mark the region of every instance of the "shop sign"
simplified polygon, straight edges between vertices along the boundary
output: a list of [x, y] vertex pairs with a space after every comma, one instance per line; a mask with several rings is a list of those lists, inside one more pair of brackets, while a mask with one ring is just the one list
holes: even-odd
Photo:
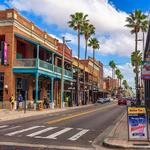
[[137, 140], [135, 141], [140, 140], [140, 141], [142, 140], [147, 141], [149, 139], [148, 134], [148, 125], [147, 116], [146, 109], [143, 107], [128, 107], [128, 114], [127, 112], [128, 116], [128, 139], [131, 140]]
[[7, 65], [8, 57], [8, 49], [7, 44], [8, 43], [4, 42], [4, 65]]
[[143, 64], [142, 71], [142, 79], [145, 80], [149, 80], [150, 78], [150, 62], [146, 61], [141, 63]]

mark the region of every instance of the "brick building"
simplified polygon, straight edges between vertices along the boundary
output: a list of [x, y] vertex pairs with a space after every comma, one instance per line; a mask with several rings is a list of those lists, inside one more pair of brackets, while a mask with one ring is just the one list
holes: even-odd
[[53, 107], [60, 107], [62, 103], [60, 93], [61, 76], [62, 68], [61, 70], [62, 62], [62, 49], [65, 48], [65, 67], [64, 65], [65, 70], [64, 77], [65, 83], [67, 86], [69, 81], [72, 81], [72, 67], [71, 69], [72, 63], [72, 50], [62, 44], [56, 39], [50, 36], [45, 32], [40, 29], [34, 24], [23, 17], [14, 9], [8, 9], [0, 12], [0, 41], [1, 45], [0, 52], [0, 101], [3, 102], [4, 106], [8, 107], [8, 101], [11, 95], [13, 94], [17, 100], [18, 93], [20, 93], [30, 101], [34, 101], [35, 103], [39, 100], [43, 99], [43, 96], [48, 96], [52, 108]]
[[118, 79], [113, 79], [109, 76], [105, 78], [104, 77], [104, 82], [103, 86], [104, 90], [109, 91], [111, 94], [113, 91], [113, 95], [116, 95], [119, 87], [119, 83]]
[[[103, 91], [103, 64], [99, 61], [95, 60], [93, 61], [93, 58], [89, 57], [88, 58], [87, 60], [81, 59], [79, 64], [80, 72], [80, 87], [79, 102], [80, 100], [83, 104], [86, 103], [91, 103], [96, 101], [98, 97], [99, 93]], [[78, 60], [77, 58], [73, 58], [73, 67], [76, 68], [78, 67]], [[77, 74], [75, 71], [74, 76], [75, 81], [76, 83]], [[84, 69], [85, 71], [85, 90], [84, 87]], [[84, 100], [84, 89], [85, 91], [85, 102], [83, 102]], [[93, 68], [93, 64], [94, 62], [94, 70]], [[92, 96], [92, 90], [94, 91]]]

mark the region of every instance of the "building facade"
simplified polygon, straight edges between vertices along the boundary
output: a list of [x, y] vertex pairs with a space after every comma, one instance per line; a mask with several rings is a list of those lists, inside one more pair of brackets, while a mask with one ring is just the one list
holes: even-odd
[[115, 96], [118, 94], [119, 87], [119, 83], [118, 79], [113, 79], [109, 76], [105, 78], [104, 79], [104, 90], [108, 91], [110, 95]]
[[62, 52], [63, 48], [65, 49], [64, 78], [66, 86], [65, 87], [69, 86], [68, 82], [72, 81], [73, 77], [72, 70], [72, 50], [65, 45], [61, 44], [58, 40], [50, 36], [45, 32], [40, 29], [35, 25], [20, 15], [16, 10], [12, 9], [8, 9], [0, 12], [0, 42], [1, 46], [0, 51], [0, 101], [3, 102], [3, 106], [7, 107], [10, 96], [14, 95], [16, 99], [21, 92], [23, 98], [36, 103], [40, 100], [42, 100], [44, 96], [47, 96], [50, 102], [52, 108], [59, 107], [64, 103], [61, 99], [60, 93], [61, 87], [62, 60]]
[[[144, 59], [142, 69], [142, 78], [144, 81], [144, 95], [145, 105], [150, 111], [150, 23], [149, 21], [149, 26], [147, 36], [145, 48], [144, 55]], [[142, 91], [141, 96], [143, 93]]]

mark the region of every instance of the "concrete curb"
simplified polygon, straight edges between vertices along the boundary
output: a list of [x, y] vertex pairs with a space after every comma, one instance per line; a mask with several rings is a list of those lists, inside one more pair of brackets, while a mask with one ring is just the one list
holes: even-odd
[[66, 146], [52, 145], [48, 145], [32, 144], [21, 143], [11, 142], [0, 142], [0, 148], [3, 148], [3, 146], [5, 150], [8, 148], [6, 147], [10, 147], [10, 149], [12, 145], [14, 150], [15, 147], [15, 150], [18, 150], [16, 149], [20, 150], [26, 148], [31, 149], [35, 149], [35, 148], [39, 150], [51, 150], [55, 149], [66, 150], [86, 150], [84, 149], [89, 150], [94, 150], [94, 148], [90, 148], [78, 147]]
[[[80, 106], [76, 107], [78, 106], [66, 108], [60, 109], [52, 109], [41, 111], [28, 111], [25, 113], [22, 111], [18, 112], [14, 111], [14, 112], [16, 114], [12, 115], [9, 116], [10, 113], [14, 113], [11, 111], [5, 110], [0, 110], [0, 122], [13, 120], [15, 119], [19, 119], [33, 116], [44, 115], [48, 114], [52, 113], [51, 114], [55, 113], [62, 112], [69, 110], [73, 110], [83, 108], [89, 107], [95, 104], [90, 104], [88, 105]], [[5, 115], [6, 113], [6, 117]], [[2, 113], [3, 112], [5, 113]]]
[[147, 143], [144, 142], [143, 144], [142, 142], [140, 143], [138, 142], [137, 146], [136, 143], [125, 141], [127, 140], [122, 140], [116, 139], [106, 138], [103, 143], [103, 144], [105, 147], [119, 149], [119, 148], [124, 149], [143, 149], [141, 150], [146, 149], [150, 150], [148, 149], [150, 149], [150, 145], [147, 141]]

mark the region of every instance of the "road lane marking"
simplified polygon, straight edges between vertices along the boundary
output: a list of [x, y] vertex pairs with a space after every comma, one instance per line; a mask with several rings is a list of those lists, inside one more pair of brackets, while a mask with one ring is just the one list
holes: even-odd
[[68, 139], [68, 140], [75, 141], [88, 132], [90, 130], [85, 129], [81, 131], [76, 134]]
[[0, 129], [0, 133], [1, 131], [5, 131], [15, 129], [20, 127], [22, 126], [12, 126], [14, 127], [6, 128], [5, 130], [5, 128], [1, 130]]
[[95, 109], [88, 111], [80, 113], [73, 115], [65, 117], [58, 119], [46, 122], [48, 124], [52, 124], [57, 123], [62, 121], [71, 119], [77, 117], [91, 113], [96, 111], [105, 109], [111, 107], [112, 107], [117, 104], [114, 104], [112, 105], [105, 106], [101, 108], [101, 107], [97, 109]]
[[11, 136], [21, 133], [34, 129], [41, 127], [45, 127], [43, 126], [34, 126], [32, 127], [31, 127], [17, 131], [6, 134], [7, 136]]
[[57, 132], [46, 137], [37, 136], [36, 138], [40, 138], [53, 139], [57, 139], [57, 135], [58, 136], [71, 130], [73, 129], [71, 128], [67, 128], [63, 129]]
[[50, 127], [45, 129], [44, 129], [30, 134], [26, 136], [30, 137], [33, 137], [46, 132], [54, 129], [58, 127]]
[[8, 127], [8, 125], [2, 125], [1, 127], [0, 125], [0, 129]]

